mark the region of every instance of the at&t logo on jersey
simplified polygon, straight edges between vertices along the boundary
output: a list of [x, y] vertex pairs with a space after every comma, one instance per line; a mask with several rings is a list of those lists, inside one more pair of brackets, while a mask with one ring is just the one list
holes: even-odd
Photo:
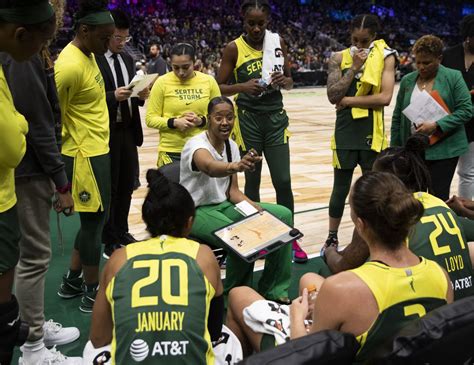
[[130, 347], [130, 354], [133, 360], [137, 362], [141, 362], [145, 360], [148, 356], [154, 357], [163, 356], [181, 356], [187, 354], [187, 347], [190, 341], [159, 341], [155, 342], [152, 350], [150, 355], [150, 350], [148, 345], [145, 341], [140, 339], [135, 339], [132, 343]]
[[130, 347], [130, 354], [133, 360], [137, 362], [141, 362], [141, 361], [145, 360], [149, 353], [149, 349], [148, 344], [144, 341], [140, 339], [135, 339], [132, 343]]

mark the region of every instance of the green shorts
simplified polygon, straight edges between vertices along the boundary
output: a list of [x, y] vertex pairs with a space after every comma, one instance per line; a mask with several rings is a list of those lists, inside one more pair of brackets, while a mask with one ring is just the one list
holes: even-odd
[[20, 231], [16, 205], [8, 210], [0, 213], [0, 275], [15, 267], [19, 259], [19, 249]]
[[378, 155], [378, 153], [374, 151], [370, 150], [347, 150], [337, 149], [333, 151], [333, 167], [337, 169], [354, 169], [358, 165], [360, 165], [362, 169], [368, 170], [372, 169], [372, 166]]
[[276, 341], [274, 336], [269, 334], [264, 333], [263, 335], [262, 333], [262, 338], [260, 344], [260, 351], [268, 350], [276, 347]]
[[244, 144], [241, 148], [244, 152], [252, 147], [258, 151], [263, 151], [265, 147], [278, 146], [278, 145], [287, 144], [290, 136], [288, 129], [289, 119], [284, 108], [278, 111], [265, 113], [254, 113], [247, 110], [238, 109], [238, 122], [242, 139]]

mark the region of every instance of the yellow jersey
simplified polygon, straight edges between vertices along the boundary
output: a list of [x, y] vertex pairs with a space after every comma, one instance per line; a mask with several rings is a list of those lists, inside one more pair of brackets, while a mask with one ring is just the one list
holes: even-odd
[[147, 108], [146, 119], [147, 126], [153, 128], [158, 129], [160, 134], [160, 140], [158, 148], [158, 152], [162, 152], [181, 153], [185, 143], [190, 138], [202, 132], [202, 128], [192, 128], [182, 132], [177, 129], [168, 127], [168, 119], [173, 118], [177, 118], [188, 112], [193, 112], [200, 116], [206, 116], [208, 104], [211, 99], [221, 95], [220, 90], [216, 81], [212, 76], [195, 71], [195, 76], [190, 79], [183, 82], [176, 76], [174, 72], [170, 72], [158, 78], [152, 88]]
[[55, 65], [55, 75], [62, 116], [62, 153], [67, 156], [74, 157], [80, 151], [84, 157], [91, 157], [103, 155], [109, 152], [109, 118], [103, 78], [93, 54], [85, 55], [81, 50], [70, 42], [60, 54]]
[[3, 72], [3, 69], [0, 64], [0, 213], [7, 211], [16, 204], [14, 169], [21, 161], [26, 151], [26, 141], [25, 136], [28, 131], [28, 125], [24, 117], [15, 108], [12, 96]]
[[448, 280], [441, 267], [435, 262], [421, 257], [421, 262], [415, 266], [403, 268], [395, 268], [387, 266], [383, 263], [374, 261], [368, 262], [358, 268], [350, 271], [359, 277], [370, 289], [377, 302], [379, 312], [378, 316], [368, 330], [358, 336], [357, 339], [361, 346], [356, 357], [356, 362], [364, 362], [374, 349], [401, 329], [414, 319], [424, 316], [429, 311], [446, 304], [446, 297], [448, 286]]

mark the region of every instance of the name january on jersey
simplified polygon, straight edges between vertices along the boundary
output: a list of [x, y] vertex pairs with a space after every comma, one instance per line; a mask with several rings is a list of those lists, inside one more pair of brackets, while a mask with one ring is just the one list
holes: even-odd
[[178, 312], [172, 311], [170, 312], [146, 312], [137, 314], [137, 326], [135, 332], [139, 333], [140, 332], [163, 331], [182, 331], [183, 327], [183, 323], [185, 312]]

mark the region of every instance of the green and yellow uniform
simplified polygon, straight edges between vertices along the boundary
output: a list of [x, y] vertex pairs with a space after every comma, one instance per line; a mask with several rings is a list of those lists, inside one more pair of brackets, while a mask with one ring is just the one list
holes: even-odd
[[17, 199], [15, 193], [14, 169], [21, 161], [26, 150], [26, 141], [25, 136], [28, 131], [28, 125], [24, 117], [16, 111], [11, 93], [8, 87], [1, 65], [0, 66], [0, 251], [0, 274], [14, 267], [18, 261], [19, 253], [18, 242], [20, 238], [20, 234], [15, 206]]
[[176, 128], [169, 128], [168, 121], [171, 118], [178, 118], [187, 112], [193, 112], [199, 116], [205, 116], [207, 113], [207, 107], [211, 99], [221, 95], [221, 93], [217, 83], [212, 76], [195, 71], [195, 75], [190, 79], [183, 82], [176, 76], [174, 72], [170, 72], [158, 78], [152, 88], [147, 108], [146, 121], [147, 126], [153, 128], [158, 129], [160, 134], [160, 140], [158, 148], [158, 166], [173, 162], [174, 159], [179, 160], [179, 156], [187, 140], [192, 137], [202, 132], [202, 128], [192, 128], [182, 132]]
[[133, 364], [137, 362], [148, 364], [165, 363], [170, 365], [177, 364], [214, 364], [214, 358], [207, 323], [210, 303], [215, 294], [214, 289], [197, 264], [196, 259], [200, 244], [187, 239], [164, 236], [126, 246], [127, 261], [106, 287], [106, 297], [111, 307], [114, 326], [112, 344], [112, 364]]
[[[253, 148], [260, 154], [264, 153], [268, 164], [272, 180], [276, 193], [277, 203], [286, 207], [294, 212], [294, 205], [291, 184], [289, 150], [288, 144], [290, 133], [288, 129], [289, 119], [283, 107], [282, 91], [270, 88], [260, 96], [256, 96], [245, 93], [238, 93], [235, 100], [237, 107], [237, 118], [233, 131], [233, 137], [243, 152]], [[234, 41], [238, 52], [237, 60], [234, 69], [233, 82], [238, 84], [262, 77], [263, 51], [254, 49], [247, 43], [242, 35]], [[254, 172], [246, 174], [245, 194], [254, 201], [260, 201], [260, 192], [261, 164]]]
[[[344, 210], [345, 201], [350, 189], [354, 169], [360, 164], [363, 173], [370, 171], [379, 152], [388, 146], [384, 125], [384, 113], [383, 106], [375, 108], [345, 108], [337, 111], [335, 131], [331, 141], [331, 148], [333, 152], [334, 182], [329, 207], [329, 216], [333, 218], [341, 218]], [[382, 76], [385, 64], [385, 58], [397, 53], [388, 47], [384, 40], [375, 40], [371, 46], [369, 54], [362, 71], [356, 74], [345, 95], [348, 97], [373, 95], [381, 92], [382, 82]], [[341, 51], [342, 57], [340, 67], [343, 76], [349, 71], [353, 64], [350, 48]]]
[[81, 213], [81, 228], [76, 237], [74, 248], [79, 250], [82, 263], [86, 265], [98, 265], [100, 260], [101, 241], [102, 229], [106, 220], [110, 202], [110, 184], [109, 133], [109, 117], [106, 101], [104, 81], [93, 54], [87, 55], [70, 42], [61, 52], [55, 65], [55, 76], [62, 117], [62, 151], [67, 175], [72, 184], [72, 196], [74, 200], [74, 210]]
[[454, 292], [454, 299], [460, 299], [474, 294], [474, 289], [472, 283], [473, 270], [466, 239], [458, 218], [456, 214], [440, 199], [427, 193], [418, 192], [413, 194], [423, 205], [425, 209], [424, 215], [417, 224], [413, 233], [408, 240], [409, 248], [416, 254], [434, 260], [447, 271], [453, 286]]
[[[333, 166], [338, 169], [354, 169], [359, 164], [365, 169], [370, 169], [377, 156], [376, 152], [380, 152], [380, 148], [378, 151], [373, 151], [372, 147], [374, 128], [374, 109], [367, 109], [367, 115], [361, 118], [354, 119], [353, 108], [344, 108], [336, 112], [336, 122], [335, 131], [331, 141], [331, 147], [333, 151]], [[349, 49], [345, 49], [342, 53], [341, 71], [343, 75], [351, 69], [353, 60]], [[360, 78], [363, 73], [359, 73], [353, 80], [344, 96], [351, 97], [355, 96], [362, 85]], [[382, 113], [382, 127], [383, 125], [383, 108], [380, 112]], [[388, 145], [385, 140], [384, 147]]]
[[378, 316], [368, 330], [358, 336], [357, 339], [361, 346], [356, 357], [356, 362], [364, 362], [372, 352], [389, 337], [413, 320], [423, 316], [428, 312], [445, 304], [448, 286], [448, 282], [444, 273], [439, 265], [433, 261], [421, 257], [421, 262], [415, 266], [404, 268], [396, 268], [390, 267], [380, 262], [367, 262], [362, 266], [351, 271], [356, 275], [368, 286], [376, 300], [379, 312]]

